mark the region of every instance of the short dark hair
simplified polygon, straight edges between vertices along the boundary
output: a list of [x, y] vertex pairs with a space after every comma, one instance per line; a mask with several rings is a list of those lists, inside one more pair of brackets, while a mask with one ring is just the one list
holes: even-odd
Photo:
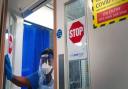
[[46, 54], [50, 54], [53, 55], [53, 50], [49, 48], [48, 48], [44, 50], [43, 50], [41, 54], [42, 55]]

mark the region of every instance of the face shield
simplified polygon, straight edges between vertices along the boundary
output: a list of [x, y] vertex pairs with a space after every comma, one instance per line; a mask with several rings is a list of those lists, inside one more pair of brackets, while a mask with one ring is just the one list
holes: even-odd
[[45, 55], [41, 55], [40, 61], [39, 70], [41, 74], [47, 75], [51, 73], [53, 69], [52, 65], [53, 57], [51, 54], [43, 54]]

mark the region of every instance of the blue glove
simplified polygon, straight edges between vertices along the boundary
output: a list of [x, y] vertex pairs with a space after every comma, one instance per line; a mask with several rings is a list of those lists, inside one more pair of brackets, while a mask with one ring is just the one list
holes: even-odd
[[10, 61], [8, 54], [6, 54], [5, 57], [5, 69], [4, 67], [5, 71], [5, 74], [8, 80], [12, 80], [13, 77], [11, 64]]

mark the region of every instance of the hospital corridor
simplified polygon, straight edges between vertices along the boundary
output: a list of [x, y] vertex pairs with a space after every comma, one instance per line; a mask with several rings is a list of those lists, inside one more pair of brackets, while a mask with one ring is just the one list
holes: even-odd
[[128, 0], [0, 0], [0, 89], [128, 89], [128, 40]]

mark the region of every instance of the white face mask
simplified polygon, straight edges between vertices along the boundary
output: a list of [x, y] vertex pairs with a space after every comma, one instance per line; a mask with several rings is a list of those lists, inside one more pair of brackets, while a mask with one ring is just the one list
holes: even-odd
[[52, 69], [52, 66], [48, 65], [50, 64], [44, 63], [43, 63], [41, 67], [43, 75], [44, 73], [45, 75], [50, 73]]

